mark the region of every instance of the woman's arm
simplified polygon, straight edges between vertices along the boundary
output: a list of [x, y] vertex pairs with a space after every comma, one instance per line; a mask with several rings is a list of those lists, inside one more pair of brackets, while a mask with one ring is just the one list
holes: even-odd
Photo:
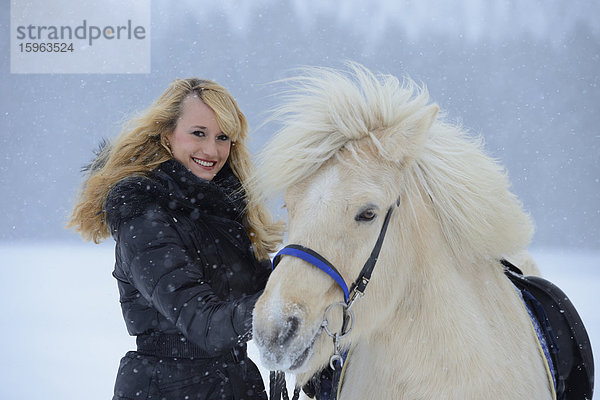
[[175, 221], [160, 207], [156, 207], [119, 223], [116, 238], [120, 242], [121, 254], [130, 283], [168, 320], [174, 324], [187, 338], [209, 352], [220, 353], [231, 348], [246, 336], [251, 328], [252, 311], [255, 303], [261, 292], [232, 301], [222, 301], [215, 294], [203, 275], [202, 266], [197, 265], [195, 258], [191, 258], [182, 244], [182, 240], [173, 225]]

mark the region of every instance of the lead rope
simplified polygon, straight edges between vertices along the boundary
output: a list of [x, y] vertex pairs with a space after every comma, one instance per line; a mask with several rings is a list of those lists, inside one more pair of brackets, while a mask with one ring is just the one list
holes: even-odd
[[[286, 383], [285, 374], [283, 371], [270, 371], [270, 400], [290, 400], [288, 392]], [[293, 393], [292, 400], [298, 400], [299, 398], [301, 387], [296, 387]]]

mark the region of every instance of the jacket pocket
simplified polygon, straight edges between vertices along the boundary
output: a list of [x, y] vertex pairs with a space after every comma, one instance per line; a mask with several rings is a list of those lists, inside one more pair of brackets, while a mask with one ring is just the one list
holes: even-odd
[[138, 354], [137, 352], [131, 351], [126, 354], [121, 360], [117, 375], [114, 392], [113, 400], [144, 399], [148, 399], [155, 374], [155, 360], [151, 357]]

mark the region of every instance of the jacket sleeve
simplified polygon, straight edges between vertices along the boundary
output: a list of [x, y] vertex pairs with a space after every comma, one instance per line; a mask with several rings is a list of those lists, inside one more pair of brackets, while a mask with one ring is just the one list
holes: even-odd
[[260, 290], [264, 289], [272, 271], [272, 263], [270, 259], [266, 259], [258, 262], [256, 270], [256, 281]]
[[240, 341], [247, 340], [252, 321], [252, 312], [255, 303], [262, 291], [249, 296], [244, 296], [233, 301], [222, 301], [215, 294], [203, 275], [203, 270], [189, 254], [183, 246], [177, 230], [173, 225], [176, 221], [157, 205], [151, 209], [119, 223], [116, 229], [116, 238], [120, 243], [122, 261], [128, 265], [128, 278], [145, 299], [149, 300], [159, 313], [172, 323], [190, 340], [208, 352], [220, 353], [231, 348]]

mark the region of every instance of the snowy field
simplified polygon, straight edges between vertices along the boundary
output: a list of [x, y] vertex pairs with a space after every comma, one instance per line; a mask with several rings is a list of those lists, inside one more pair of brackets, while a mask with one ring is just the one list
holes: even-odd
[[[113, 248], [111, 242], [101, 245], [0, 244], [0, 280], [5, 287], [0, 293], [2, 307], [2, 327], [0, 331], [0, 350], [3, 357], [0, 368], [0, 400], [69, 400], [73, 399], [102, 400], [110, 399], [119, 360], [126, 351], [134, 348], [134, 340], [127, 336], [120, 310], [116, 285], [112, 277]], [[596, 309], [600, 304], [600, 251], [591, 252], [533, 249], [533, 253], [545, 277], [559, 286], [570, 298], [577, 308], [585, 323], [595, 350], [596, 359], [600, 358], [600, 314]]]

